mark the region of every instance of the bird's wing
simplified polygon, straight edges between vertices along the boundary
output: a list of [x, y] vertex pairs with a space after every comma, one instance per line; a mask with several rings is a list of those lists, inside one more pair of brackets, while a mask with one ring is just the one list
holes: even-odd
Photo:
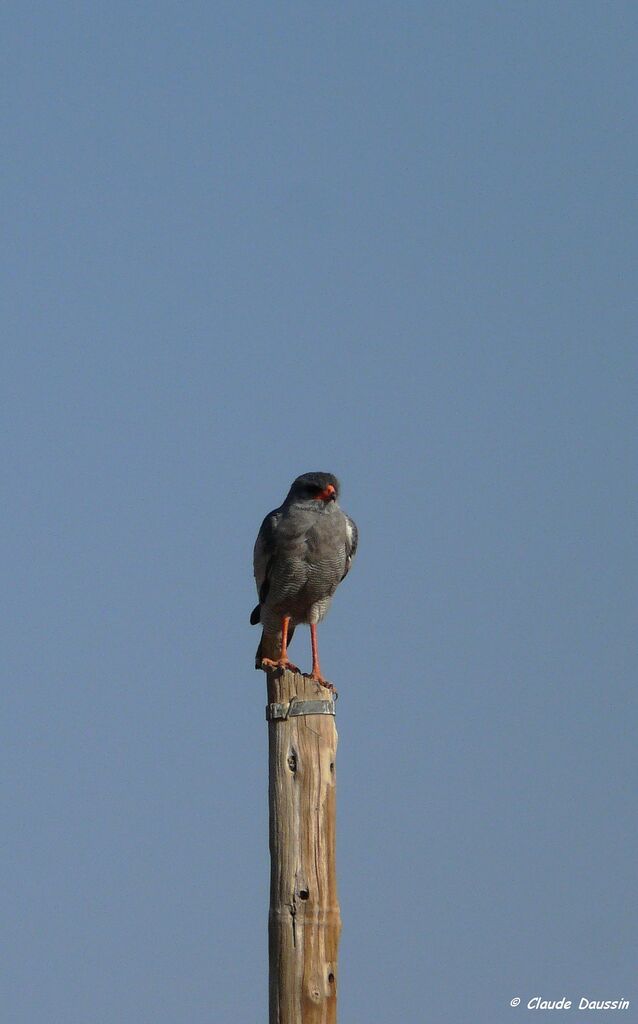
[[353, 519], [344, 513], [346, 521], [346, 559], [344, 573], [340, 580], [344, 580], [349, 571], [356, 553], [358, 544], [358, 529]]
[[268, 514], [263, 521], [255, 543], [253, 559], [255, 581], [260, 603], [265, 601], [269, 587], [269, 571], [276, 548], [277, 542], [277, 527], [282, 514], [279, 508]]

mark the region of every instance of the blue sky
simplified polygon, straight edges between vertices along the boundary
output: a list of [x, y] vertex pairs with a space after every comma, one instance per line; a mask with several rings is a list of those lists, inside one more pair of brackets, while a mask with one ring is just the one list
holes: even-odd
[[[629, 998], [636, 1017], [635, 951], [636, 259], [636, 6], [584, 3], [19, 4], [2, 13], [4, 296], [2, 396], [5, 489], [4, 690], [6, 1017], [13, 1024], [219, 1024], [263, 1020], [267, 1003], [267, 775], [264, 677], [254, 671], [252, 545], [259, 524], [299, 472], [327, 469], [342, 478], [342, 504], [359, 523], [361, 553], [319, 633], [323, 669], [339, 688], [338, 873], [344, 926], [340, 963], [340, 1020], [353, 1024], [432, 1020], [440, 1024], [502, 1024], [528, 1013], [510, 998]], [[309, 667], [309, 635], [299, 629], [290, 656]]]

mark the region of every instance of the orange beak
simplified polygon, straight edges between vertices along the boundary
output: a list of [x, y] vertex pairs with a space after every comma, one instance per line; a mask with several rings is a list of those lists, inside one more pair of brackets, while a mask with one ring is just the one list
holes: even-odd
[[324, 490], [320, 492], [317, 496], [317, 500], [321, 500], [325, 502], [332, 500], [336, 500], [336, 489], [332, 484], [328, 484]]

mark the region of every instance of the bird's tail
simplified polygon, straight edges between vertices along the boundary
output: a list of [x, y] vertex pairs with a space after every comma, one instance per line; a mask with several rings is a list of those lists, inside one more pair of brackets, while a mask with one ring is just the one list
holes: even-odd
[[[261, 637], [255, 656], [255, 669], [261, 669], [262, 658], [269, 658], [276, 661], [279, 657], [281, 652], [281, 642], [282, 636], [281, 632], [274, 634], [267, 634], [263, 629]], [[287, 644], [290, 645], [294, 632], [295, 626], [290, 624], [288, 630]]]

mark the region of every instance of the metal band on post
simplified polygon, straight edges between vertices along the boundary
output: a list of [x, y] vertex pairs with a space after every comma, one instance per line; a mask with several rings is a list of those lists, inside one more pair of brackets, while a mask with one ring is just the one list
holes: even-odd
[[285, 720], [290, 717], [312, 715], [328, 715], [335, 716], [335, 703], [333, 699], [323, 700], [300, 700], [294, 699], [287, 703], [272, 703], [266, 706], [266, 717], [267, 721]]

